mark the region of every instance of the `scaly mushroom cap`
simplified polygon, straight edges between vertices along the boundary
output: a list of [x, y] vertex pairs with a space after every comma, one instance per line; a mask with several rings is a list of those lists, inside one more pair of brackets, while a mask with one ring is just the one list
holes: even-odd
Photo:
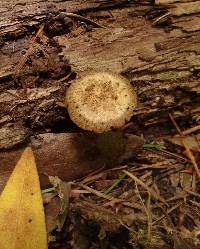
[[70, 86], [67, 91], [66, 96], [66, 103], [67, 107], [71, 120], [81, 128], [85, 130], [93, 131], [99, 133], [111, 130], [113, 128], [119, 128], [123, 126], [125, 122], [130, 120], [137, 103], [137, 99], [136, 94], [132, 86], [128, 80], [120, 75], [108, 72], [94, 72], [88, 74], [82, 78], [74, 81]]

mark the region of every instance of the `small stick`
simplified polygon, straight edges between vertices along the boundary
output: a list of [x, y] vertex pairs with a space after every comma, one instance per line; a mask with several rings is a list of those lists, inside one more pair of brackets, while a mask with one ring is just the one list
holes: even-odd
[[170, 14], [172, 13], [168, 12], [159, 17], [154, 21], [153, 20], [153, 24], [154, 26], [162, 23], [168, 20], [168, 18], [172, 15]]
[[77, 19], [83, 21], [87, 22], [94, 25], [95, 26], [102, 28], [106, 28], [105, 27], [99, 24], [98, 23], [91, 20], [87, 18], [77, 14], [71, 13], [65, 13], [63, 12], [61, 13], [68, 17]]
[[199, 208], [200, 208], [200, 203], [197, 202], [192, 200], [189, 200], [189, 202]]
[[183, 144], [189, 157], [190, 158], [196, 172], [199, 178], [200, 178], [200, 172], [197, 164], [192, 152], [191, 151], [185, 142], [184, 138], [180, 139], [182, 140], [182, 144]]
[[169, 116], [178, 133], [181, 135], [183, 135], [181, 130], [173, 117], [171, 113], [169, 113]]
[[117, 202], [121, 202], [122, 200], [116, 198], [105, 194], [101, 192], [91, 188], [86, 185], [79, 183], [75, 183], [80, 187], [81, 187], [85, 189], [91, 193], [92, 193], [98, 196], [111, 201]]
[[125, 170], [122, 171], [126, 174], [140, 185], [144, 188], [156, 199], [164, 203], [166, 203], [164, 199], [157, 193], [152, 189], [149, 187], [142, 181], [131, 173]]
[[[178, 203], [178, 204], [174, 206], [167, 211], [165, 212], [168, 214], [169, 214], [180, 206], [182, 205], [182, 203]], [[160, 221], [167, 216], [164, 214], [163, 215], [153, 222], [152, 225], [154, 225]]]
[[184, 191], [191, 195], [195, 196], [200, 198], [200, 194], [197, 193], [190, 190], [185, 189]]
[[149, 169], [163, 169], [167, 167], [173, 163], [171, 162], [175, 162], [174, 161], [173, 159], [168, 159], [170, 160], [165, 160], [161, 162], [155, 163], [151, 165], [141, 164], [143, 165], [138, 168], [134, 168], [136, 169], [131, 170], [131, 172], [135, 172], [144, 170]]
[[122, 203], [122, 205], [127, 206], [133, 208], [140, 209], [140, 207], [136, 204], [134, 204], [130, 203], [123, 199], [119, 199], [105, 194], [99, 191], [95, 190], [91, 188], [86, 185], [80, 183], [76, 183], [74, 184], [85, 189], [91, 193], [92, 193], [98, 196], [108, 200], [111, 201], [112, 204], [118, 203]]
[[169, 113], [169, 116], [176, 129], [180, 135], [181, 137], [181, 141], [186, 150], [187, 154], [189, 157], [198, 176], [200, 179], [200, 172], [198, 168], [198, 166], [194, 157], [193, 154], [190, 149], [187, 145], [184, 139], [183, 134], [181, 130], [173, 117], [171, 113]]
[[165, 201], [168, 202], [174, 201], [180, 199], [185, 199], [189, 194], [184, 192], [187, 190], [183, 191], [177, 195], [170, 198]]
[[157, 150], [149, 148], [145, 148], [144, 150], [150, 151], [157, 154], [162, 156], [164, 155], [165, 157], [177, 159], [179, 161], [183, 163], [185, 162], [189, 162], [189, 159], [186, 158], [171, 152], [161, 149]]
[[196, 131], [200, 130], [200, 125], [197, 125], [197, 126], [190, 128], [182, 132], [183, 135], [188, 135]]

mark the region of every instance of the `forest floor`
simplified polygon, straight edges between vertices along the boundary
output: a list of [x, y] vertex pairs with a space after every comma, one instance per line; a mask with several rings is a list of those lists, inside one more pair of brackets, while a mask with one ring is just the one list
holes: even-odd
[[[57, 8], [49, 7], [47, 14], [37, 1], [33, 1], [31, 8], [35, 10], [35, 16], [31, 17], [29, 10], [24, 2], [13, 7], [10, 16], [6, 13], [4, 19], [11, 24], [5, 26], [0, 18], [0, 49], [1, 53], [0, 70], [0, 160], [0, 189], [2, 190], [19, 157], [27, 145], [32, 146], [36, 159], [42, 190], [48, 236], [49, 248], [70, 249], [145, 249], [149, 248], [180, 249], [200, 249], [200, 161], [200, 21], [200, 1], [137, 1], [99, 1], [79, 4], [79, 1], [70, 1], [70, 11], [77, 14], [64, 14], [65, 1], [56, 1]], [[135, 88], [138, 96], [138, 105], [131, 120], [121, 130], [125, 135], [124, 140], [125, 148], [123, 152], [104, 162], [95, 150], [87, 133], [76, 126], [70, 119], [64, 102], [66, 90], [74, 79], [83, 73], [93, 70], [109, 70], [127, 77]], [[6, 6], [0, 6], [0, 13], [5, 10]]]

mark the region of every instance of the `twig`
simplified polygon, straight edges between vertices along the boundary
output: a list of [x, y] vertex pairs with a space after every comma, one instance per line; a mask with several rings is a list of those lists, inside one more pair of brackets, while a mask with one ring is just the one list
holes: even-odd
[[183, 135], [188, 135], [196, 131], [200, 130], [200, 125], [197, 125], [197, 126], [190, 128], [182, 132]]
[[99, 24], [98, 23], [91, 20], [87, 18], [77, 14], [71, 13], [65, 13], [63, 12], [61, 13], [68, 17], [73, 18], [75, 18], [79, 20], [87, 22], [94, 25], [94, 26], [102, 28], [106, 28], [105, 27]]
[[80, 183], [85, 184], [90, 184], [100, 178], [104, 175], [103, 171], [102, 173], [100, 173], [93, 175], [89, 175], [83, 179]]
[[200, 194], [197, 193], [190, 190], [185, 189], [184, 191], [191, 195], [196, 196], [194, 197], [199, 197], [200, 199]]
[[157, 150], [159, 149], [145, 148], [143, 149], [149, 151], [150, 151], [162, 156], [166, 156], [164, 157], [168, 156], [166, 157], [171, 158], [177, 159], [179, 162], [186, 163], [184, 162], [189, 162], [189, 159], [188, 159], [184, 157], [168, 151], [161, 149]]
[[91, 188], [83, 184], [79, 183], [75, 183], [75, 185], [79, 185], [78, 186], [83, 188], [90, 192], [91, 193], [92, 193], [98, 196], [108, 200], [111, 201], [112, 204], [118, 203], [122, 203], [122, 205], [133, 208], [137, 209], [141, 209], [139, 205], [127, 202], [126, 200], [122, 199], [120, 199], [110, 196], [98, 191]]
[[178, 133], [181, 135], [183, 135], [182, 132], [179, 127], [172, 115], [173, 114], [169, 113], [169, 116]]
[[[178, 203], [178, 204], [174, 206], [165, 212], [168, 214], [169, 214], [180, 206], [182, 205], [182, 203]], [[165, 218], [166, 215], [164, 213], [163, 215], [153, 222], [152, 221], [152, 225], [154, 225], [160, 221], [164, 218]]]
[[85, 189], [91, 193], [92, 193], [98, 196], [111, 201], [117, 202], [121, 202], [122, 200], [116, 198], [105, 194], [101, 192], [91, 188], [86, 185], [79, 183], [75, 183], [80, 187], [81, 187]]
[[181, 130], [173, 117], [171, 113], [169, 113], [169, 116], [176, 129], [180, 135], [181, 137], [181, 141], [186, 150], [187, 154], [189, 157], [198, 176], [200, 179], [200, 172], [198, 168], [198, 166], [194, 157], [193, 154], [190, 149], [187, 145], [187, 144], [184, 139], [183, 134]]
[[165, 200], [157, 193], [152, 189], [149, 187], [143, 182], [138, 178], [131, 173], [125, 170], [122, 171], [135, 181], [149, 192], [152, 196], [153, 197], [158, 200], [166, 204]]
[[[102, 173], [102, 170], [106, 167], [104, 166], [97, 170], [92, 172], [87, 176], [83, 178], [82, 179], [84, 179], [80, 182], [81, 179], [80, 178], [79, 181], [80, 183], [84, 184], [89, 184], [104, 176], [107, 172], [114, 171], [116, 171], [127, 168], [129, 166], [125, 165], [123, 166], [121, 166], [110, 169], [104, 170]], [[101, 173], [98, 173], [99, 172]]]
[[169, 160], [171, 159], [167, 160], [165, 160], [161, 162], [155, 163], [150, 165], [144, 164], [138, 168], [134, 169], [131, 169], [131, 172], [135, 172], [144, 170], [149, 169], [161, 169], [168, 168], [170, 163], [174, 162], [174, 160], [173, 159]]
[[166, 200], [166, 202], [170, 202], [173, 201], [180, 199], [184, 199], [190, 194], [185, 193], [186, 189], [185, 191], [183, 191], [177, 195], [170, 198]]
[[71, 192], [71, 196], [79, 194], [86, 194], [90, 193], [90, 192], [86, 190], [72, 189]]
[[189, 202], [199, 208], [200, 208], [200, 203], [197, 202], [192, 200], [189, 200]]
[[196, 172], [198, 177], [200, 178], [200, 172], [197, 164], [192, 152], [191, 151], [187, 145], [184, 139], [185, 138], [180, 139], [182, 140], [182, 144], [183, 144], [190, 159]]
[[160, 24], [166, 21], [170, 18], [171, 14], [172, 13], [168, 12], [159, 17], [154, 21], [153, 21], [152, 25], [154, 25], [155, 26]]
[[95, 170], [90, 173], [85, 177], [83, 177], [80, 179], [79, 180], [80, 183], [84, 183], [85, 185], [85, 183], [89, 184], [87, 183], [92, 182], [99, 178], [103, 176], [103, 172], [102, 171], [105, 167], [105, 165], [103, 166], [102, 167]]

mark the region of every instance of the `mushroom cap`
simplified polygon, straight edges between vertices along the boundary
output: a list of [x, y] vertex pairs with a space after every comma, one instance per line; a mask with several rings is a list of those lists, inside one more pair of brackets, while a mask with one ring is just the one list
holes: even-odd
[[66, 96], [66, 103], [69, 115], [71, 119], [76, 125], [85, 130], [93, 131], [99, 133], [108, 131], [114, 128], [119, 128], [123, 126], [127, 121], [129, 121], [137, 104], [137, 97], [133, 87], [128, 80], [120, 75], [109, 72], [99, 71], [101, 72], [96, 72], [88, 73], [83, 77], [74, 81], [70, 86], [67, 91]]

